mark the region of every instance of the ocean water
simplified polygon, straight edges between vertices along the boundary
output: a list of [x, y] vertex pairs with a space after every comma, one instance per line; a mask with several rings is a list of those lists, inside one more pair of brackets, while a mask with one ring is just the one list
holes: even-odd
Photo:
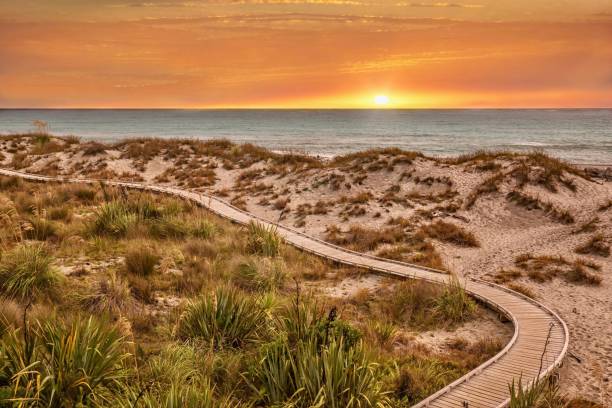
[[250, 142], [281, 151], [290, 150], [325, 156], [330, 156], [375, 147], [398, 147], [404, 149], [421, 151], [428, 155], [451, 156], [482, 149], [540, 150], [576, 163], [612, 164], [612, 109], [545, 109], [421, 110], [69, 110], [0, 110], [0, 134], [32, 131], [34, 119], [48, 121], [52, 133], [78, 135], [85, 139], [112, 141], [133, 137], [150, 136], [165, 138], [197, 138], [202, 139], [225, 138], [238, 142]]

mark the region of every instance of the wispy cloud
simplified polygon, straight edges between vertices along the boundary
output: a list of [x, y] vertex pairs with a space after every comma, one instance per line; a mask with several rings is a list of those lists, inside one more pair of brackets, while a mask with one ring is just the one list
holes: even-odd
[[400, 6], [420, 8], [481, 8], [485, 6], [481, 4], [474, 4], [452, 3], [441, 2], [431, 3], [423, 3], [405, 2], [401, 2], [396, 4], [396, 5]]

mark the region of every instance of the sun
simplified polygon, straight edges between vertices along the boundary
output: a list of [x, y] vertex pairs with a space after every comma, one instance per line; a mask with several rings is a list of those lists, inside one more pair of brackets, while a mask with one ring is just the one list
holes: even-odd
[[389, 104], [390, 101], [388, 96], [386, 95], [382, 95], [382, 94], [380, 95], [376, 95], [374, 98], [374, 103], [377, 105], [385, 105]]

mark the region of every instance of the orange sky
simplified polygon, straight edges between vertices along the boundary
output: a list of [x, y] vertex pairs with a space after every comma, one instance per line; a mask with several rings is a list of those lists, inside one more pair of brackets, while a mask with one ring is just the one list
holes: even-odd
[[391, 0], [116, 0], [4, 0], [0, 2], [0, 107], [246, 107], [373, 108], [375, 95], [387, 95], [393, 108], [466, 107], [612, 107], [612, 0], [459, 0], [455, 2]]

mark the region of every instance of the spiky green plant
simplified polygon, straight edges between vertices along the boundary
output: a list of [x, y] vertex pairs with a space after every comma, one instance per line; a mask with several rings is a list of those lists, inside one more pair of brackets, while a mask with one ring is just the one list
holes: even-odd
[[247, 250], [252, 253], [272, 257], [279, 255], [281, 250], [282, 240], [277, 231], [276, 227], [272, 225], [268, 226], [257, 222], [250, 222], [248, 226], [248, 231]]
[[213, 292], [202, 296], [188, 303], [177, 324], [176, 335], [182, 339], [200, 339], [216, 347], [227, 346], [237, 348], [256, 339], [263, 328], [265, 321], [265, 314], [256, 299], [230, 287], [219, 287]]
[[520, 377], [516, 383], [513, 378], [513, 382], [509, 384], [510, 398], [509, 408], [567, 408], [573, 405], [569, 402], [565, 396], [561, 395], [558, 382], [554, 377], [542, 378], [525, 387], [522, 383], [522, 377]]
[[251, 375], [262, 402], [271, 405], [302, 407], [380, 407], [391, 407], [387, 393], [383, 391], [380, 376], [379, 366], [367, 359], [361, 343], [357, 343], [354, 347], [346, 347], [344, 337], [332, 338], [325, 344], [320, 344], [316, 337], [310, 337], [299, 342], [293, 347], [285, 337], [265, 346], [259, 361], [252, 368]]
[[97, 209], [95, 213], [95, 217], [90, 227], [91, 232], [95, 235], [108, 235], [118, 237], [122, 237], [126, 235], [131, 226], [135, 224], [138, 219], [135, 213], [130, 212], [124, 203], [117, 201], [114, 201], [104, 204]]
[[21, 244], [3, 256], [0, 262], [0, 290], [5, 296], [22, 299], [34, 297], [37, 297], [55, 286], [60, 281], [60, 276], [55, 269], [51, 266], [52, 259], [43, 244]]
[[1, 352], [9, 363], [2, 366], [0, 374], [0, 384], [6, 384], [11, 390], [10, 400], [14, 402], [27, 401], [29, 406], [54, 408], [99, 405], [105, 405], [127, 374], [125, 363], [129, 355], [124, 351], [125, 347], [124, 340], [115, 329], [90, 317], [89, 319], [75, 318], [70, 324], [57, 321], [37, 322], [33, 328], [25, 327], [23, 336], [17, 331], [3, 338], [0, 343]]

